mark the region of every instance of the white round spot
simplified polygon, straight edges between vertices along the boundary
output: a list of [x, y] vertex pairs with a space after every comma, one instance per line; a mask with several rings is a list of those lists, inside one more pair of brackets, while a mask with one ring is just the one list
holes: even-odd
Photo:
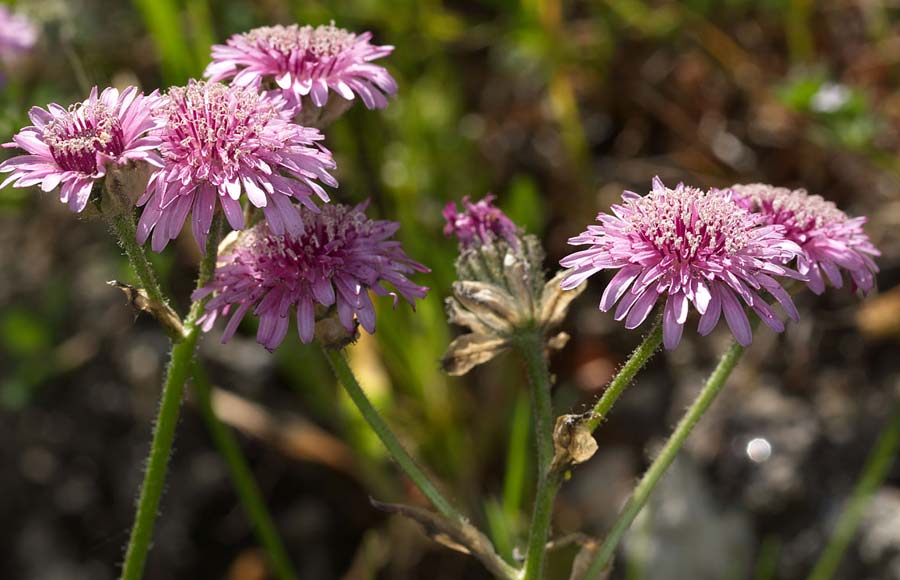
[[756, 463], [760, 463], [764, 462], [770, 458], [772, 451], [772, 446], [765, 438], [754, 438], [748, 442], [746, 449], [746, 453], [750, 460]]

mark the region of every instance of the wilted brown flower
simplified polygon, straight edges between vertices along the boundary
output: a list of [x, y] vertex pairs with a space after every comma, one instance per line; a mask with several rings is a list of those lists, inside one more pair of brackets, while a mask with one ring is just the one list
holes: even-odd
[[459, 336], [451, 343], [442, 361], [443, 370], [453, 376], [463, 375], [475, 366], [487, 362], [509, 347], [516, 333], [528, 329], [539, 328], [543, 334], [548, 348], [561, 349], [569, 338], [565, 333], [554, 333], [565, 317], [570, 302], [581, 293], [586, 285], [564, 292], [559, 285], [566, 272], [560, 272], [547, 282], [542, 265], [545, 256], [539, 241], [535, 236], [522, 235], [515, 246], [503, 239], [462, 249], [456, 264], [458, 279], [453, 285], [453, 296], [446, 300], [448, 319], [451, 323], [468, 328], [471, 332]]

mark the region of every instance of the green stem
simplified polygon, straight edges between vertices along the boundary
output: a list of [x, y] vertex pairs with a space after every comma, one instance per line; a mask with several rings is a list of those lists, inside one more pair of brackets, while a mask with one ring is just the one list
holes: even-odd
[[253, 526], [257, 539], [266, 552], [275, 575], [280, 580], [295, 580], [297, 576], [264, 501], [262, 494], [244, 457], [234, 434], [217, 416], [212, 405], [211, 386], [202, 365], [194, 364], [193, 385], [197, 403], [219, 453], [225, 461], [228, 468], [236, 491]]
[[622, 509], [612, 529], [604, 540], [584, 578], [598, 578], [610, 560], [623, 536], [646, 503], [658, 482], [684, 445], [693, 428], [708, 409], [720, 391], [739, 360], [744, 350], [739, 344], [733, 343], [707, 381], [703, 388], [680, 421], [659, 455], [653, 462], [636, 487], [632, 495]]
[[[123, 566], [122, 580], [139, 580], [142, 575], [157, 516], [183, 396], [184, 386], [193, 364], [193, 357], [199, 334], [198, 321], [208, 298], [194, 302], [184, 322], [184, 337], [173, 344], [155, 427], [146, 469], [137, 507], [137, 511]], [[206, 246], [206, 254], [200, 264], [197, 287], [201, 287], [209, 281], [215, 268], [217, 250], [222, 228], [221, 214], [217, 214], [211, 227]]]
[[586, 425], [590, 431], [594, 431], [604, 419], [625, 388], [630, 385], [634, 377], [645, 365], [660, 347], [662, 340], [662, 332], [661, 319], [657, 318], [648, 334], [634, 351], [616, 376], [611, 381], [592, 410], [592, 416], [587, 420]]
[[830, 580], [834, 575], [845, 552], [858, 528], [875, 491], [882, 485], [900, 449], [900, 407], [897, 407], [893, 416], [882, 432], [865, 465], [852, 495], [840, 516], [827, 546], [809, 576], [809, 580]]
[[528, 394], [520, 392], [517, 395], [512, 414], [511, 427], [509, 437], [509, 445], [504, 473], [504, 482], [502, 500], [504, 514], [509, 522], [518, 522], [529, 469], [528, 449], [531, 426], [529, 420], [531, 412]]
[[[541, 578], [545, 548], [548, 537], [555, 498], [563, 479], [563, 471], [549, 470], [554, 452], [552, 434], [552, 408], [550, 393], [549, 373], [543, 353], [543, 346], [538, 335], [523, 335], [517, 343], [518, 349], [525, 359], [532, 388], [534, 403], [539, 476], [525, 565], [525, 579]], [[610, 383], [594, 407], [586, 425], [590, 431], [595, 430], [624, 390], [657, 350], [662, 342], [661, 324], [658, 318], [651, 330]]]
[[[232, 432], [218, 420], [212, 409], [209, 382], [202, 367], [195, 364], [193, 374], [194, 387], [200, 409], [220, 454], [226, 462], [231, 474], [236, 491], [253, 523], [258, 541], [267, 553], [274, 572], [280, 580], [289, 580], [297, 578], [257, 485]], [[151, 300], [167, 303], [144, 248], [135, 241], [136, 230], [133, 214], [115, 216], [110, 222], [142, 286]], [[212, 275], [207, 266], [202, 275], [207, 279]]]
[[162, 304], [166, 304], [161, 288], [150, 262], [142, 245], [136, 243], [136, 229], [134, 217], [132, 213], [118, 215], [109, 220], [116, 234], [119, 243], [125, 251], [131, 265], [148, 297], [152, 300]]
[[457, 522], [464, 521], [463, 517], [438, 490], [423, 470], [406, 450], [369, 400], [356, 379], [343, 353], [323, 346], [322, 349], [336, 376], [364, 418], [402, 469], [417, 487], [442, 515]]
[[529, 331], [519, 335], [514, 342], [519, 353], [525, 362], [531, 388], [534, 419], [538, 480], [530, 528], [524, 571], [524, 580], [539, 580], [543, 574], [546, 546], [552, 520], [553, 505], [561, 480], [555, 473], [551, 473], [550, 466], [554, 454], [553, 435], [553, 417], [550, 376], [545, 354], [542, 334], [538, 331]]

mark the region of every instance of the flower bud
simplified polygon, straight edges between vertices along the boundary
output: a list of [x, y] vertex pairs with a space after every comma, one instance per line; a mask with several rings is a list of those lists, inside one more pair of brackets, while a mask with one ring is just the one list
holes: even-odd
[[125, 214], [133, 211], [139, 197], [145, 191], [151, 175], [156, 168], [144, 161], [133, 161], [119, 165], [111, 165], [108, 169], [104, 180], [103, 189], [100, 199], [100, 210], [103, 215], [108, 218]]

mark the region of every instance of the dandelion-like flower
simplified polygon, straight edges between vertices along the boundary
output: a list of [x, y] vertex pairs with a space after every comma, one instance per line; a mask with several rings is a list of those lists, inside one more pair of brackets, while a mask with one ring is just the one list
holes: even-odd
[[797, 271], [808, 279], [807, 285], [816, 295], [825, 291], [824, 274], [835, 288], [841, 288], [843, 284], [842, 268], [849, 273], [854, 289], [858, 288], [864, 293], [868, 293], [874, 286], [874, 276], [879, 270], [872, 257], [881, 255], [862, 229], [868, 218], [864, 217], [850, 218], [833, 203], [817, 195], [810, 195], [803, 189], [793, 190], [764, 184], [732, 185], [735, 198], [739, 204], [762, 215], [765, 223], [782, 225], [785, 229], [785, 237], [799, 245], [802, 251], [797, 260]]
[[240, 199], [243, 192], [251, 204], [262, 209], [273, 233], [299, 235], [304, 225], [291, 198], [313, 208], [312, 194], [327, 202], [329, 198], [316, 179], [335, 187], [337, 183], [327, 170], [335, 168], [331, 153], [318, 143], [325, 137], [317, 130], [294, 124], [279, 106], [251, 88], [229, 87], [222, 84], [192, 81], [185, 87], [172, 88], [158, 114], [162, 127], [158, 130], [163, 167], [152, 175], [146, 191], [137, 204], [145, 206], [138, 225], [138, 241], [143, 244], [152, 233], [151, 247], [158, 252], [179, 235], [188, 213], [192, 212], [192, 230], [198, 244], [203, 251], [218, 200], [230, 225], [235, 229], [243, 229], [244, 221]]
[[606, 269], [618, 270], [602, 294], [600, 309], [608, 312], [616, 303], [615, 320], [625, 320], [626, 328], [633, 329], [641, 324], [661, 297], [665, 296], [663, 315], [663, 343], [668, 350], [679, 344], [691, 303], [701, 315], [698, 330], [702, 336], [711, 332], [723, 314], [739, 344], [748, 345], [752, 339], [751, 326], [741, 301], [752, 308], [766, 324], [777, 332], [784, 331], [784, 326], [764, 297], [764, 291], [773, 296], [793, 320], [799, 316], [790, 296], [773, 276], [798, 276], [782, 264], [801, 254], [800, 247], [783, 237], [783, 226], [765, 224], [759, 217], [740, 207], [728, 194], [715, 191], [706, 192], [680, 184], [674, 189], [668, 188], [656, 177], [651, 191], [646, 197], [627, 191], [622, 196], [624, 204], [612, 206], [613, 215], [602, 213], [597, 216], [600, 225], [588, 226], [587, 231], [569, 240], [571, 245], [590, 245], [589, 249], [574, 253], [561, 260], [561, 266], [574, 268], [561, 285], [565, 288], [574, 288], [596, 272]]
[[455, 235], [462, 247], [470, 247], [474, 245], [488, 244], [497, 239], [504, 239], [514, 248], [518, 246], [518, 237], [519, 229], [501, 210], [493, 205], [494, 196], [489, 194], [476, 203], [472, 203], [467, 195], [462, 201], [462, 211], [458, 211], [455, 202], [448, 202], [443, 211], [443, 216], [447, 222], [444, 228], [444, 234], [448, 236]]
[[37, 41], [38, 31], [34, 24], [26, 16], [12, 12], [6, 5], [0, 5], [0, 58], [7, 60], [17, 57], [31, 49]]
[[81, 212], [87, 203], [94, 181], [105, 177], [109, 163], [121, 164], [141, 160], [157, 166], [162, 164], [155, 150], [159, 143], [159, 138], [147, 133], [156, 126], [151, 112], [160, 100], [157, 94], [143, 95], [133, 86], [120, 93], [116, 88], [106, 88], [101, 94], [95, 86], [86, 101], [73, 105], [67, 110], [56, 104], [49, 104], [47, 110], [34, 106], [28, 113], [34, 125], [26, 127], [13, 137], [13, 141], [2, 146], [21, 148], [29, 154], [14, 157], [0, 164], [0, 172], [11, 173], [0, 185], [0, 189], [13, 182], [14, 187], [27, 187], [40, 184], [42, 190], [48, 192], [59, 187], [61, 200], [75, 212]]
[[327, 103], [329, 90], [334, 91], [346, 100], [353, 100], [357, 94], [369, 109], [384, 108], [389, 104], [385, 95], [394, 96], [397, 91], [397, 83], [384, 67], [372, 64], [371, 61], [387, 56], [394, 50], [392, 46], [380, 46], [371, 44], [372, 33], [366, 32], [358, 35], [337, 27], [332, 24], [318, 26], [280, 25], [257, 28], [245, 33], [232, 36], [225, 45], [213, 45], [212, 50], [212, 62], [203, 74], [212, 81], [230, 80], [234, 85], [261, 88], [274, 84], [281, 91], [290, 107], [298, 109], [304, 96], [309, 96], [316, 107], [322, 107]]
[[[221, 259], [211, 283], [193, 294], [194, 301], [213, 293], [201, 322], [207, 332], [219, 316], [231, 316], [223, 335], [223, 343], [231, 338], [240, 322], [250, 309], [260, 318], [257, 341], [271, 351], [281, 343], [287, 333], [291, 307], [295, 306], [298, 332], [301, 342], [308, 343], [314, 338], [317, 305], [326, 308], [335, 307], [340, 324], [351, 333], [355, 328], [354, 316], [368, 333], [375, 332], [375, 312], [368, 290], [378, 295], [392, 295], [396, 307], [398, 294], [415, 307], [414, 301], [425, 297], [428, 288], [414, 283], [406, 276], [413, 272], [429, 272], [428, 268], [410, 259], [393, 236], [400, 226], [395, 222], [369, 219], [364, 212], [367, 202], [356, 207], [336, 204], [324, 206], [318, 214], [306, 208], [300, 210], [305, 230], [299, 235], [276, 235], [263, 223], [244, 233], [233, 250]], [[392, 285], [396, 293], [387, 290], [385, 283]]]

